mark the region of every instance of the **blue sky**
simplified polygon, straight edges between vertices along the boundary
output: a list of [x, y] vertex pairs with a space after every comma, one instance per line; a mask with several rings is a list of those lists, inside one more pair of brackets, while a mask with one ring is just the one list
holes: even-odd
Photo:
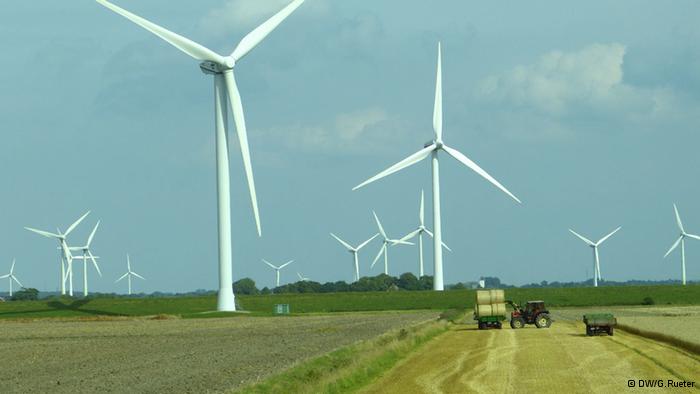
[[[680, 256], [662, 257], [677, 235], [671, 203], [676, 202], [689, 232], [700, 232], [697, 176], [700, 110], [700, 4], [692, 1], [594, 1], [574, 6], [554, 1], [486, 3], [455, 1], [434, 2], [309, 0], [235, 68], [246, 114], [264, 236], [257, 238], [237, 145], [231, 145], [234, 279], [250, 276], [262, 286], [273, 284], [274, 273], [259, 260], [297, 261], [282, 272], [282, 282], [295, 280], [297, 270], [316, 281], [351, 280], [351, 256], [327, 234], [331, 231], [355, 244], [375, 233], [371, 210], [376, 210], [390, 236], [401, 236], [415, 228], [421, 187], [431, 207], [429, 162], [424, 162], [352, 193], [350, 188], [416, 150], [432, 137], [432, 112], [437, 41], [443, 42], [444, 138], [492, 174], [524, 202], [521, 206], [448, 156], [442, 159], [443, 239], [455, 252], [445, 254], [445, 282], [470, 281], [483, 275], [498, 276], [508, 283], [582, 280], [592, 275], [590, 250], [566, 230], [570, 227], [591, 238], [598, 238], [620, 225], [624, 228], [601, 247], [602, 275], [609, 280], [680, 278]], [[125, 271], [125, 254], [130, 252], [135, 270], [149, 280], [134, 285], [136, 291], [183, 291], [217, 287], [216, 218], [212, 81], [193, 60], [93, 1], [55, 2], [43, 1], [5, 3], [0, 18], [0, 87], [0, 178], [4, 187], [0, 199], [0, 272], [17, 257], [16, 274], [25, 285], [51, 291], [59, 286], [56, 244], [21, 228], [62, 229], [88, 209], [93, 212], [71, 237], [70, 244], [82, 244], [97, 219], [102, 220], [93, 249], [102, 258], [103, 278], [90, 281], [96, 291], [126, 291], [113, 281]], [[287, 2], [283, 1], [212, 0], [174, 4], [163, 0], [122, 0], [114, 3], [222, 53], [230, 53], [240, 38]], [[400, 245], [391, 249], [390, 273], [416, 271], [417, 249]], [[688, 279], [700, 280], [700, 242], [687, 242]], [[380, 273], [380, 265], [369, 271], [369, 264], [380, 246], [377, 240], [360, 253], [362, 275]], [[426, 248], [427, 272], [432, 272], [432, 251]]]

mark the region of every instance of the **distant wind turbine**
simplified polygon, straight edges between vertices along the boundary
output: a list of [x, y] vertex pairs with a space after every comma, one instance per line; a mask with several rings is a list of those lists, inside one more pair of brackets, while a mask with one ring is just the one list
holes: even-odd
[[[419, 254], [419, 268], [418, 272], [420, 277], [424, 276], [423, 248], [423, 238], [422, 240], [423, 233], [427, 233], [430, 237], [434, 237], [433, 233], [425, 227], [424, 222], [424, 192], [425, 191], [421, 190], [421, 195], [419, 215], [419, 224], [418, 228], [402, 238], [401, 241], [406, 241], [418, 236]], [[452, 251], [443, 241], [441, 245], [449, 251]]]
[[128, 284], [128, 295], [132, 295], [131, 277], [134, 276], [143, 280], [145, 280], [145, 278], [131, 270], [130, 259], [129, 254], [127, 254], [127, 267], [128, 269], [126, 273], [114, 282], [116, 283], [120, 281], [125, 278], [127, 278]]
[[360, 277], [359, 270], [359, 265], [358, 252], [371, 241], [379, 235], [379, 232], [356, 247], [351, 246], [350, 244], [344, 241], [334, 234], [330, 232], [330, 235], [338, 241], [342, 245], [353, 255], [354, 275], [354, 281], [358, 281]]
[[219, 255], [219, 289], [217, 303], [217, 311], [235, 311], [235, 297], [232, 290], [232, 266], [229, 155], [227, 108], [229, 104], [233, 115], [244, 165], [258, 236], [262, 235], [245, 121], [241, 98], [234, 75], [234, 68], [237, 63], [262, 41], [283, 21], [305, 1], [294, 0], [243, 38], [229, 56], [222, 56], [195, 42], [151, 22], [104, 0], [96, 0], [102, 5], [154, 34], [194, 59], [201, 61], [200, 68], [204, 74], [214, 75], [215, 107], [215, 130], [217, 173], [218, 229]]
[[11, 267], [10, 271], [8, 274], [0, 276], [0, 280], [1, 279], [9, 278], [9, 296], [12, 297], [13, 295], [13, 281], [17, 283], [20, 287], [24, 287], [23, 286], [14, 274], [15, 260], [14, 258], [11, 265]]
[[312, 279], [303, 276], [301, 273], [297, 272], [298, 278], [299, 276], [300, 281], [309, 281]]
[[384, 255], [384, 274], [388, 275], [388, 247], [393, 246], [398, 244], [413, 245], [413, 243], [405, 241], [398, 239], [392, 239], [388, 237], [376, 213], [373, 210], [373, 214], [380, 233], [382, 237], [382, 245], [379, 251], [370, 267], [372, 269], [382, 254]]
[[442, 103], [441, 46], [438, 42], [438, 54], [435, 96], [433, 120], [434, 140], [425, 144], [424, 148], [393, 165], [385, 170], [354, 187], [354, 191], [366, 185], [417, 163], [431, 156], [432, 169], [433, 206], [434, 254], [434, 274], [433, 289], [440, 291], [444, 290], [442, 250], [442, 237], [440, 195], [439, 161], [438, 156], [439, 152], [443, 151], [480, 175], [519, 203], [521, 201], [495, 179], [464, 154], [448, 146], [443, 142], [442, 135], [443, 124]]
[[88, 275], [87, 264], [87, 260], [90, 259], [99, 275], [102, 276], [99, 266], [97, 263], [96, 258], [92, 253], [90, 247], [95, 234], [100, 224], [99, 220], [88, 237], [87, 242], [84, 246], [78, 247], [70, 247], [69, 249], [72, 251], [82, 251], [83, 269], [84, 267], [83, 278], [83, 294], [86, 298], [88, 295], [88, 281], [87, 279]]
[[280, 287], [280, 270], [295, 261], [291, 260], [279, 266], [276, 266], [264, 259], [262, 259], [263, 262], [275, 270], [276, 276], [276, 287]]
[[686, 275], [685, 252], [685, 238], [689, 237], [693, 239], [700, 240], [700, 236], [688, 233], [684, 229], [678, 210], [674, 203], [674, 208], [676, 219], [676, 221], [680, 231], [680, 236], [671, 247], [664, 256], [664, 258], [668, 256], [680, 243], [681, 247], [681, 261], [682, 281], [682, 285], [686, 285]]
[[594, 242], [588, 239], [577, 233], [571, 229], [568, 230], [587, 244], [593, 249], [594, 271], [594, 287], [598, 287], [598, 280], [602, 280], [602, 278], [600, 270], [600, 266], [598, 248], [600, 245], [614, 234], [622, 228], [620, 226], [613, 231], [602, 238], [598, 241]]

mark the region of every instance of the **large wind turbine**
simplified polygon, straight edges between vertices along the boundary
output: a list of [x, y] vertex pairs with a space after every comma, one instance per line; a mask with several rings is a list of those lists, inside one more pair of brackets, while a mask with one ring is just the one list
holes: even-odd
[[84, 246], [78, 247], [70, 247], [69, 250], [74, 251], [82, 251], [83, 269], [84, 267], [83, 278], [83, 294], [86, 298], [88, 295], [87, 262], [89, 258], [92, 262], [99, 275], [102, 276], [99, 266], [97, 263], [96, 258], [92, 253], [90, 249], [90, 246], [100, 222], [99, 220], [88, 237], [87, 242]]
[[379, 235], [379, 232], [356, 247], [351, 246], [350, 244], [344, 241], [334, 234], [330, 232], [330, 235], [338, 241], [342, 245], [347, 248], [348, 251], [353, 255], [354, 273], [354, 281], [358, 281], [360, 277], [359, 270], [359, 265], [358, 252], [371, 241]]
[[434, 290], [444, 291], [442, 251], [441, 245], [442, 241], [440, 199], [439, 161], [438, 155], [441, 150], [445, 152], [480, 175], [500, 189], [518, 202], [521, 201], [469, 158], [460, 152], [444, 144], [442, 137], [442, 98], [441, 63], [441, 46], [439, 42], [438, 49], [437, 74], [433, 120], [434, 140], [425, 144], [424, 148], [397, 163], [353, 188], [354, 191], [368, 184], [419, 162], [431, 156], [432, 168], [433, 210], [434, 246], [433, 250], [434, 256]]
[[384, 274], [388, 275], [388, 247], [393, 246], [398, 244], [413, 245], [413, 243], [398, 239], [392, 239], [388, 237], [378, 217], [373, 210], [373, 214], [378, 227], [380, 233], [382, 237], [382, 245], [378, 253], [372, 263], [370, 267], [372, 269], [382, 254], [384, 255]]
[[[62, 233], [59, 228], [57, 233], [53, 233], [26, 227], [24, 228], [30, 231], [49, 238], [57, 239], [59, 243], [61, 258], [61, 279], [60, 283], [62, 296], [66, 294], [65, 284], [67, 277], [72, 275], [72, 263], [73, 257], [66, 242], [66, 238], [91, 211], [88, 211], [71, 225], [68, 228], [65, 233]], [[72, 282], [71, 278], [69, 292], [70, 296], [73, 296]], [[65, 264], [68, 264], [68, 272], [66, 272]]]
[[280, 270], [293, 262], [295, 260], [291, 260], [279, 266], [276, 266], [264, 259], [261, 260], [276, 271], [276, 287], [280, 287]]
[[143, 280], [145, 280], [145, 278], [131, 270], [130, 259], [129, 254], [127, 254], [127, 267], [128, 269], [126, 273], [114, 282], [116, 283], [120, 281], [126, 277], [128, 282], [128, 294], [130, 295], [132, 294], [131, 277], [134, 276]]
[[0, 276], [0, 279], [9, 278], [9, 296], [12, 297], [13, 293], [13, 281], [17, 283], [20, 287], [24, 287], [23, 286], [14, 274], [15, 260], [16, 259], [13, 259], [10, 271], [8, 274]]
[[598, 241], [594, 242], [588, 239], [577, 233], [571, 229], [568, 230], [587, 244], [593, 249], [594, 273], [594, 287], [598, 287], [598, 280], [602, 280], [599, 258], [598, 247], [605, 241], [614, 234], [622, 228], [618, 227], [610, 233], [605, 236]]
[[[424, 192], [425, 191], [421, 190], [421, 195], [419, 215], [419, 224], [418, 228], [405, 236], [400, 240], [405, 241], [413, 238], [418, 235], [419, 255], [419, 268], [418, 272], [420, 277], [424, 276], [423, 249], [423, 238], [422, 240], [423, 233], [427, 233], [430, 237], [434, 237], [433, 233], [425, 227], [424, 222]], [[449, 251], [452, 251], [443, 241], [441, 245]]]
[[214, 75], [217, 182], [219, 263], [219, 288], [217, 304], [217, 311], [235, 311], [235, 300], [232, 287], [231, 226], [228, 141], [227, 130], [227, 105], [232, 109], [247, 179], [258, 235], [261, 236], [261, 228], [243, 109], [240, 94], [234, 76], [233, 67], [249, 52], [254, 48], [301, 4], [305, 0], [295, 0], [243, 38], [229, 56], [222, 56], [201, 45], [131, 13], [104, 0], [96, 0], [101, 4], [154, 34], [193, 58], [200, 61], [200, 68], [205, 74]]
[[685, 253], [685, 238], [688, 237], [695, 239], [700, 240], [700, 236], [692, 234], [690, 234], [685, 231], [681, 221], [679, 213], [675, 204], [674, 203], [674, 208], [677, 224], [681, 233], [679, 237], [664, 256], [664, 258], [670, 254], [680, 243], [681, 247], [681, 259], [682, 281], [682, 285], [686, 285], [686, 276]]

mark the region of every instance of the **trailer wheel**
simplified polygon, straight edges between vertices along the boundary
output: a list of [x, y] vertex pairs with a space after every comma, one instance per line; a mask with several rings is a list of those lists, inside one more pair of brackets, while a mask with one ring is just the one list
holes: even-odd
[[592, 336], [593, 334], [592, 335], [592, 330], [590, 326], [586, 325], [586, 335], [588, 336]]
[[609, 327], [608, 332], [609, 335], [612, 336], [613, 336], [613, 327]]
[[548, 314], [542, 313], [535, 319], [535, 324], [537, 328], [549, 328], [551, 325], [551, 319]]
[[501, 322], [497, 322], [496, 324], [496, 328], [498, 329], [502, 329], [502, 324]]
[[510, 320], [510, 325], [512, 329], [519, 329], [524, 327], [524, 320], [521, 318], [514, 318]]

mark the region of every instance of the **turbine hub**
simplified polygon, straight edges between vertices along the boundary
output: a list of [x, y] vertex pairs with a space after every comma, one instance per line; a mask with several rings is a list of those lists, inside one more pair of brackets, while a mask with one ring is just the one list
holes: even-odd
[[225, 64], [221, 64], [211, 61], [204, 61], [200, 63], [200, 68], [204, 74], [215, 75], [221, 74], [225, 71], [233, 68], [236, 62], [232, 58], [228, 57], [225, 60]]

